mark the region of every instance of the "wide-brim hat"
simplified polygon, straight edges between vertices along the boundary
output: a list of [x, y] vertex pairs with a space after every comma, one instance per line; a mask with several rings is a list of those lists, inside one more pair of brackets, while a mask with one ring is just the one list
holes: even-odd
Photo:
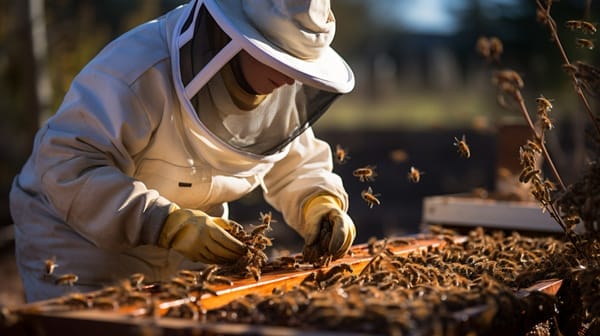
[[[318, 54], [309, 58], [296, 56], [294, 51], [285, 50], [278, 41], [274, 41], [273, 36], [267, 37], [268, 33], [264, 35], [260, 30], [266, 26], [277, 27], [278, 22], [263, 22], [269, 19], [268, 15], [259, 17], [249, 13], [248, 6], [274, 6], [281, 5], [282, 1], [275, 1], [261, 0], [250, 3], [246, 0], [204, 0], [203, 2], [211, 15], [226, 34], [243, 49], [256, 59], [280, 72], [305, 84], [327, 91], [341, 93], [350, 92], [354, 87], [355, 81], [353, 72], [345, 61], [328, 43], [318, 48]], [[304, 34], [303, 27], [299, 26], [299, 34]], [[277, 13], [278, 8], [272, 8], [273, 12]], [[328, 11], [329, 1], [325, 1]]]

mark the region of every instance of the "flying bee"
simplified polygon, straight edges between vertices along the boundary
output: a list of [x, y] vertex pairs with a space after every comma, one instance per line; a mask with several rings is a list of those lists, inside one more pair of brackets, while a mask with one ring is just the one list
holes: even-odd
[[377, 167], [368, 165], [364, 167], [360, 168], [354, 170], [353, 173], [354, 176], [358, 177], [361, 182], [374, 181], [374, 177], [377, 176], [375, 169]]
[[143, 273], [135, 273], [129, 276], [130, 283], [131, 285], [132, 286], [139, 289], [142, 287], [143, 283], [145, 277]]
[[259, 212], [260, 216], [259, 219], [263, 225], [269, 225], [273, 222], [275, 222], [277, 221], [272, 219], [272, 214], [270, 211], [266, 213]]
[[594, 41], [589, 39], [579, 38], [576, 41], [576, 45], [581, 48], [590, 49], [588, 50], [593, 50], [595, 46]]
[[64, 285], [73, 286], [75, 282], [79, 281], [78, 280], [78, 276], [72, 273], [67, 273], [69, 274], [65, 274], [57, 278], [55, 282], [59, 285]]
[[361, 193], [361, 197], [366, 201], [370, 208], [372, 208], [374, 204], [379, 205], [380, 205], [380, 201], [377, 197], [381, 195], [379, 194], [374, 194], [374, 193], [371, 187], [366, 188], [368, 189], [362, 191]]
[[335, 150], [335, 159], [338, 164], [343, 164], [347, 162], [350, 158], [347, 149], [343, 148], [341, 145], [337, 144]]
[[471, 155], [469, 146], [466, 141], [466, 137], [463, 133], [461, 140], [457, 139], [459, 138], [454, 137], [455, 141], [453, 145], [457, 147], [458, 152], [461, 156], [466, 158], [470, 158], [470, 154]]
[[414, 183], [418, 183], [420, 180], [421, 176], [426, 174], [413, 166], [411, 166], [408, 175], [409, 182], [410, 181]]
[[60, 265], [56, 264], [55, 257], [53, 257], [53, 258], [45, 260], [45, 274], [48, 275], [52, 275], [54, 271], [55, 268], [59, 266]]

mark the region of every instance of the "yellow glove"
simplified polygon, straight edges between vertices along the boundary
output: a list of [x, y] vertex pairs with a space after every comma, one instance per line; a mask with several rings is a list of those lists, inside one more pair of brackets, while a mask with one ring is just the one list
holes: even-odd
[[328, 252], [336, 259], [343, 257], [352, 245], [356, 235], [356, 231], [355, 226], [351, 218], [341, 209], [342, 203], [337, 197], [330, 195], [326, 195], [320, 194], [309, 199], [305, 204], [303, 213], [305, 222], [305, 245], [314, 245], [320, 237], [322, 222], [329, 221], [332, 226], [331, 238], [328, 244]]
[[232, 263], [245, 254], [246, 250], [245, 245], [225, 230], [232, 228], [235, 222], [218, 217], [212, 217], [201, 211], [188, 209], [181, 209], [177, 206], [172, 206], [159, 237], [158, 245], [165, 248], [171, 248], [179, 252], [188, 258], [193, 261], [199, 261], [210, 264]]

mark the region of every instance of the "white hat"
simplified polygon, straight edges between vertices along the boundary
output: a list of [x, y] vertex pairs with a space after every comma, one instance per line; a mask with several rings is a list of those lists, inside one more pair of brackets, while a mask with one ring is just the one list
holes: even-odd
[[342, 93], [350, 92], [354, 86], [354, 76], [352, 71], [344, 60], [330, 45], [335, 33], [335, 20], [331, 11], [329, 0], [203, 0], [211, 15], [227, 35], [243, 49], [259, 61], [303, 83], [326, 91]]

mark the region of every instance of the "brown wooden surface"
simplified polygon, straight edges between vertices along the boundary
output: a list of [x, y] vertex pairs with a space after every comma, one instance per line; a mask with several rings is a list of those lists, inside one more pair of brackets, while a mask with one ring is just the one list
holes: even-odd
[[[63, 335], [66, 329], [85, 332], [87, 336], [112, 334], [153, 334], [158, 331], [168, 334], [193, 335], [200, 333], [231, 335], [239, 335], [248, 333], [266, 335], [327, 335], [327, 332], [308, 332], [287, 328], [245, 325], [200, 323], [195, 320], [169, 318], [164, 316], [170, 307], [187, 303], [191, 299], [183, 299], [159, 302], [150, 318], [132, 318], [136, 316], [148, 316], [147, 307], [130, 305], [121, 307], [114, 311], [96, 310], [98, 309], [70, 310], [65, 306], [50, 304], [59, 299], [25, 305], [15, 310], [20, 312], [25, 322], [18, 325], [13, 329], [15, 335]], [[291, 289], [313, 272], [317, 272], [319, 269], [307, 265], [287, 271], [265, 272], [258, 281], [250, 278], [235, 279], [232, 286], [222, 285], [213, 287], [218, 296], [204, 295], [199, 302], [202, 307], [208, 310], [221, 307], [236, 299], [248, 294], [268, 295], [276, 288], [283, 291]], [[330, 268], [343, 263], [350, 265], [354, 274], [359, 274], [368, 264], [373, 257], [370, 253], [367, 244], [354, 246], [351, 254], [320, 269], [325, 272]], [[397, 255], [405, 254], [420, 249], [443, 245], [447, 243], [442, 239], [422, 237], [411, 237], [405, 240], [411, 244], [399, 246], [387, 246]], [[541, 291], [555, 296], [563, 282], [558, 279], [550, 279], [516, 293], [524, 296], [533, 291]], [[460, 313], [468, 317], [473, 317], [486, 312], [488, 307], [481, 306], [470, 308]], [[456, 237], [455, 242], [463, 241], [466, 237]]]
[[[311, 266], [303, 266], [295, 270], [267, 273], [263, 273], [259, 281], [249, 278], [234, 280], [233, 286], [228, 286], [222, 285], [214, 288], [218, 295], [216, 296], [206, 296], [201, 299], [200, 304], [205, 309], [214, 309], [223, 306], [235, 299], [251, 293], [261, 295], [267, 295], [272, 293], [273, 289], [278, 289], [286, 291], [298, 285], [305, 277], [319, 270]], [[326, 267], [320, 269], [326, 271], [330, 268], [343, 263], [347, 264], [351, 266], [354, 274], [359, 274], [372, 258], [368, 251], [368, 247], [367, 244], [357, 245], [352, 248], [352, 256], [347, 256], [331, 263]], [[439, 246], [445, 243], [443, 240], [427, 238], [428, 239], [416, 239], [409, 245], [397, 247], [389, 247], [398, 255], [407, 253], [430, 246]]]

